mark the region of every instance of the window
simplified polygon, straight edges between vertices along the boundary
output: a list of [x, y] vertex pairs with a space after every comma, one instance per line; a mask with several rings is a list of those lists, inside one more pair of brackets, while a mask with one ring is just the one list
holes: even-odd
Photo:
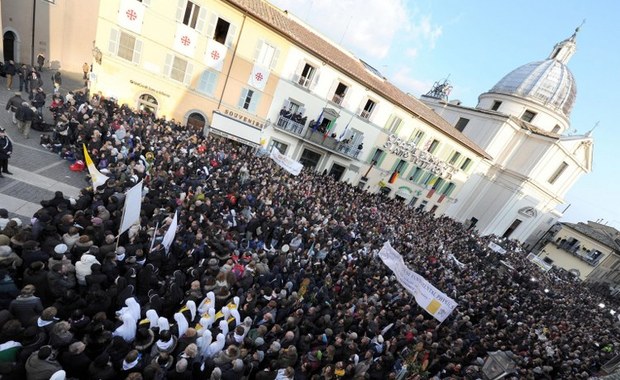
[[[204, 9], [201, 13], [201, 7], [191, 1], [187, 1], [181, 22], [186, 25], [192, 28], [200, 30], [201, 28], [196, 26], [200, 26], [199, 22], [199, 18], [203, 18], [200, 16], [204, 16]], [[205, 24], [203, 20], [201, 20], [201, 24]]]
[[187, 61], [171, 54], [167, 54], [165, 63], [164, 68], [165, 74], [172, 79], [183, 83], [187, 85], [190, 84], [193, 65]]
[[402, 123], [402, 119], [397, 116], [393, 115], [389, 120], [387, 124], [386, 125], [386, 129], [387, 129], [389, 133], [396, 134], [398, 131]]
[[415, 167], [412, 172], [409, 178], [409, 180], [413, 181], [414, 183], [418, 183], [421, 177], [424, 172], [424, 170], [418, 167]]
[[449, 161], [449, 164], [453, 165], [457, 162], [461, 155], [460, 152], [454, 152], [451, 157]]
[[303, 63], [301, 70], [297, 75], [296, 82], [301, 86], [306, 88], [310, 87], [311, 83], [312, 83], [316, 73], [316, 68], [311, 65], [307, 63]]
[[439, 141], [435, 139], [433, 139], [427, 150], [428, 152], [432, 154], [433, 153], [436, 151], [439, 145]]
[[341, 82], [338, 82], [338, 84], [336, 87], [334, 94], [332, 98], [332, 101], [337, 104], [342, 105], [348, 89], [348, 86], [347, 86]]
[[209, 19], [209, 23], [207, 31], [207, 36], [220, 43], [229, 47], [232, 45], [236, 30], [236, 26], [232, 24], [228, 21], [220, 17], [216, 14], [211, 14]]
[[269, 146], [268, 145], [268, 150], [270, 153], [273, 149], [277, 149], [280, 153], [284, 155], [286, 153], [288, 146], [288, 145], [283, 143], [276, 140], [271, 140]]
[[416, 146], [418, 145], [424, 136], [425, 133], [423, 131], [419, 130], [413, 132], [410, 138], [410, 141]]
[[370, 162], [373, 163], [373, 162], [378, 166], [380, 166], [383, 160], [387, 154], [382, 150], [378, 148], [377, 148], [371, 157], [371, 158]]
[[460, 168], [461, 170], [466, 171], [468, 170], [471, 164], [471, 160], [470, 158], [466, 158]]
[[559, 125], [555, 125], [551, 132], [554, 133], [558, 133], [560, 131], [561, 127]]
[[361, 118], [369, 119], [376, 105], [376, 104], [373, 100], [369, 99], [368, 99], [365, 104], [360, 114]]
[[115, 29], [111, 29], [109, 44], [109, 51], [110, 53], [133, 63], [139, 63], [142, 49], [142, 42], [138, 40], [132, 35]]
[[566, 162], [562, 162], [560, 165], [548, 180], [548, 181], [550, 184], [554, 184], [564, 171], [567, 169], [568, 165]]
[[407, 164], [408, 163], [404, 160], [400, 159], [396, 165], [393, 171], [400, 173], [406, 170]]
[[238, 106], [246, 110], [251, 113], [255, 113], [261, 94], [251, 89], [246, 88], [242, 90]]
[[443, 190], [442, 194], [446, 196], [446, 197], [450, 197], [456, 186], [453, 182], [450, 182]]
[[470, 120], [466, 118], [462, 118], [461, 116], [457, 122], [455, 126], [455, 127], [459, 132], [463, 132], [463, 131], [469, 122]]
[[532, 111], [528, 110], [526, 110], [521, 117], [522, 120], [528, 122], [532, 122], [532, 121], [536, 115], [536, 113]]
[[279, 55], [279, 51], [277, 48], [263, 40], [259, 40], [256, 47], [255, 56], [255, 64], [272, 69], [276, 66]]
[[500, 107], [502, 103], [501, 101], [496, 101], [498, 100], [494, 101], [493, 106], [492, 104], [491, 110], [495, 111], [499, 111], [498, 110]]
[[196, 89], [198, 91], [211, 96], [214, 94], [217, 83], [218, 73], [214, 72], [210, 70], [206, 70], [201, 74], [200, 80]]

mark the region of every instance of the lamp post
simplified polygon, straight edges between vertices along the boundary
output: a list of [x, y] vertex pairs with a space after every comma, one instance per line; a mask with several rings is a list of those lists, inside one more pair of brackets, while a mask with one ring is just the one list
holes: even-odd
[[32, 24], [32, 28], [31, 49], [31, 64], [34, 68], [35, 64], [35, 55], [34, 57], [35, 49], [35, 35], [36, 15], [36, 4], [37, 0], [33, 0]]

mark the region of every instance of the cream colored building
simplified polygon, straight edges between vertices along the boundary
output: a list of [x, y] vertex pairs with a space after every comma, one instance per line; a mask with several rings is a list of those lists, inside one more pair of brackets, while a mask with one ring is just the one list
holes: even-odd
[[605, 283], [612, 287], [620, 285], [620, 232], [612, 227], [590, 221], [586, 223], [561, 223], [561, 228], [554, 234], [548, 237], [539, 254], [540, 258], [551, 264], [572, 272], [582, 280], [594, 283]]
[[45, 67], [70, 71], [81, 72], [84, 62], [91, 63], [94, 38], [97, 27], [97, 10], [100, 4], [100, 0], [2, 0], [1, 5], [3, 44], [3, 60], [11, 59], [16, 62], [29, 64], [36, 63], [36, 58], [40, 53], [46, 58]]
[[[75, 71], [80, 71], [85, 54], [94, 67], [90, 76], [91, 91], [102, 93], [130, 106], [203, 129], [249, 145], [275, 149], [317, 171], [325, 172], [374, 192], [380, 191], [441, 215], [455, 201], [460, 189], [483, 159], [491, 157], [486, 152], [421, 102], [395, 87], [374, 68], [327, 39], [292, 15], [263, 1], [237, 0], [108, 0], [99, 2], [94, 0], [34, 0], [36, 5], [35, 54], [42, 53], [66, 70], [71, 61], [76, 63]], [[30, 61], [30, 51], [32, 6], [18, 0], [7, 0], [2, 3], [3, 29], [16, 37], [11, 53], [21, 61]], [[286, 112], [298, 113], [296, 121], [285, 118]], [[82, 12], [86, 5], [91, 12]]]

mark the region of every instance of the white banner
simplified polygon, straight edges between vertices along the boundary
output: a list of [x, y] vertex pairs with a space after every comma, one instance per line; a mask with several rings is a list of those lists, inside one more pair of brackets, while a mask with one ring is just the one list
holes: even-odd
[[301, 163], [281, 154], [277, 149], [273, 149], [270, 154], [270, 158], [274, 160], [277, 164], [290, 173], [296, 176], [300, 174], [301, 170], [303, 169], [303, 165]]
[[553, 265], [546, 262], [544, 260], [537, 256], [532, 253], [530, 253], [526, 258], [538, 266], [545, 272], [549, 271], [553, 266]]
[[191, 57], [193, 57], [195, 49], [197, 44], [198, 36], [197, 32], [192, 28], [186, 25], [178, 23], [173, 46], [175, 50], [184, 55]]
[[173, 219], [167, 231], [164, 236], [162, 241], [162, 245], [165, 247], [165, 251], [168, 252], [171, 245], [174, 240], [176, 232], [178, 225], [178, 216], [176, 211]]
[[204, 61], [207, 66], [212, 68], [218, 71], [222, 71], [223, 64], [228, 50], [226, 46], [214, 40], [209, 39], [204, 57]]
[[270, 74], [269, 69], [255, 64], [253, 67], [252, 72], [247, 83], [251, 86], [261, 91], [263, 91], [268, 79]]
[[122, 0], [119, 8], [117, 20], [119, 26], [120, 26], [135, 33], [140, 34], [144, 17], [145, 10], [145, 6], [141, 2], [134, 0]]
[[390, 243], [386, 242], [378, 255], [386, 265], [392, 270], [403, 287], [413, 295], [417, 303], [436, 319], [442, 322], [447, 318], [458, 304], [444, 293], [440, 291], [420, 275], [406, 267], [401, 255], [391, 247]]
[[502, 255], [507, 253], [507, 251], [503, 248], [497, 244], [493, 242], [489, 242], [489, 243], [488, 247], [495, 252], [502, 254]]
[[140, 217], [142, 194], [142, 181], [141, 181], [126, 192], [121, 225], [118, 234], [120, 235], [128, 229], [135, 223], [140, 221]]

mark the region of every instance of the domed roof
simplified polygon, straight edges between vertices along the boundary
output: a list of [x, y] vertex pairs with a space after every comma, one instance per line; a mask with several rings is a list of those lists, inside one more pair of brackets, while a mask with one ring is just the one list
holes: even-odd
[[576, 95], [576, 86], [574, 78], [567, 66], [562, 62], [556, 59], [551, 58], [543, 61], [532, 62], [519, 67], [502, 78], [489, 92], [504, 94], [525, 98], [533, 101], [562, 114], [567, 117], [569, 116], [575, 101]]

